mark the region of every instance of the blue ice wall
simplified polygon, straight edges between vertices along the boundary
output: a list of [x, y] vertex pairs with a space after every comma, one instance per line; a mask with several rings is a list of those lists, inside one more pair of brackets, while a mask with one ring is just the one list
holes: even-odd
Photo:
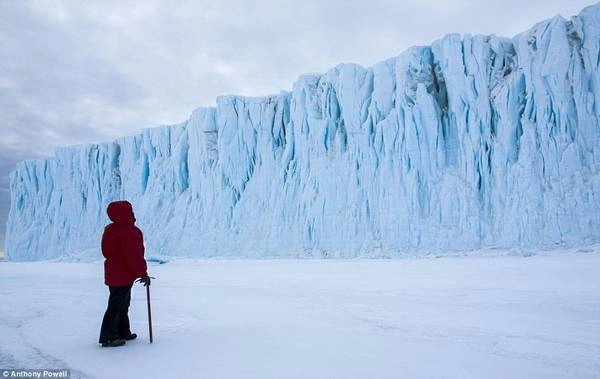
[[155, 254], [185, 256], [389, 256], [495, 247], [545, 247], [586, 244], [600, 241], [600, 6], [596, 5], [569, 20], [556, 16], [511, 39], [492, 36], [450, 35], [426, 47], [416, 47], [370, 68], [345, 63], [323, 74], [302, 75], [294, 84], [292, 92], [257, 99], [234, 96], [218, 97], [216, 107], [198, 109], [182, 124], [157, 128], [106, 144], [71, 147], [58, 150], [52, 159], [22, 162], [11, 176], [12, 201], [5, 246], [11, 260], [33, 260], [65, 256], [97, 257], [100, 237], [107, 220], [105, 209], [110, 200], [130, 199], [137, 213], [138, 224], [145, 232], [147, 250]]

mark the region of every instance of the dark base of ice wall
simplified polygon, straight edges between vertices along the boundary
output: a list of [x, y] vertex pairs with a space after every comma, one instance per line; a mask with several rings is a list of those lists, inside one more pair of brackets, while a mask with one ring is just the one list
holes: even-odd
[[218, 97], [216, 108], [199, 108], [182, 124], [146, 130], [142, 134], [103, 144], [59, 149], [53, 159], [22, 162], [11, 176], [12, 204], [7, 227], [6, 250], [11, 260], [30, 260], [97, 253], [103, 227], [108, 221], [104, 210], [111, 200], [128, 199], [133, 203], [149, 252], [165, 255], [216, 256], [321, 256], [323, 252], [336, 256], [396, 255], [492, 247], [543, 247], [600, 242], [600, 5], [595, 5], [569, 21], [556, 16], [511, 39], [488, 36], [450, 35], [426, 47], [416, 47], [371, 68], [343, 64], [322, 75], [303, 75], [296, 81], [292, 92], [262, 98]]

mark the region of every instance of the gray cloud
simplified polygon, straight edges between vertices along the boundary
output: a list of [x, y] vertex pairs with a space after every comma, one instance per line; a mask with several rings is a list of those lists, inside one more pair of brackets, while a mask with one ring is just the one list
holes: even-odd
[[[380, 0], [194, 1], [169, 2], [152, 0], [138, 1], [22, 1], [0, 0], [0, 194], [0, 223], [5, 224], [9, 202], [7, 174], [20, 159], [48, 156], [59, 146], [106, 141], [122, 135], [132, 134], [142, 128], [183, 121], [197, 106], [214, 104], [216, 96], [225, 94], [262, 95], [291, 89], [293, 81], [304, 72], [323, 72], [341, 62], [354, 62], [369, 65], [398, 54], [409, 46], [428, 44], [450, 32], [493, 34], [511, 36], [527, 29], [537, 22], [560, 13], [566, 17], [576, 14], [585, 6], [593, 4], [588, 0], [531, 0], [525, 4], [520, 0], [433, 0], [387, 1]], [[5, 239], [0, 234], [0, 250]]]

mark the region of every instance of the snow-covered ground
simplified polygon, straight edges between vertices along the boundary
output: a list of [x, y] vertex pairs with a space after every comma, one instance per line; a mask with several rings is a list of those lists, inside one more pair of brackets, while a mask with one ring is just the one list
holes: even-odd
[[595, 249], [585, 252], [526, 257], [479, 257], [385, 260], [180, 260], [151, 267], [150, 273], [158, 278], [152, 286], [155, 344], [149, 345], [147, 335], [145, 292], [141, 286], [134, 287], [131, 311], [132, 329], [142, 337], [124, 347], [103, 350], [96, 342], [108, 292], [102, 283], [102, 264], [45, 262], [26, 263], [0, 262], [0, 368], [71, 368], [75, 377], [122, 378], [194, 377], [203, 378], [600, 378], [600, 253]]

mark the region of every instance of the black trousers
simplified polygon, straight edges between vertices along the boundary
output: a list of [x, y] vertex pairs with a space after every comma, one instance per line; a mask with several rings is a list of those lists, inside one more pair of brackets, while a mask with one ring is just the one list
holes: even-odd
[[103, 343], [126, 337], [131, 334], [128, 313], [128, 309], [130, 304], [132, 284], [125, 286], [113, 287], [109, 287], [110, 294], [106, 311], [103, 318], [99, 340], [99, 343]]

